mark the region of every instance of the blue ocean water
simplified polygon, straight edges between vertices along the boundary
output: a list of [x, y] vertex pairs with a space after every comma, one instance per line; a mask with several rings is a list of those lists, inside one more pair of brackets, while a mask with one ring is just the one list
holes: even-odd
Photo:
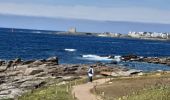
[[[60, 63], [94, 63], [98, 61], [106, 60], [108, 60], [103, 58], [100, 56], [113, 55], [120, 55], [133, 54], [141, 56], [160, 56], [158, 57], [170, 56], [170, 41], [154, 41], [146, 40], [130, 39], [108, 38], [99, 37], [85, 36], [80, 36], [62, 35], [58, 35], [53, 32], [39, 31], [30, 31], [22, 30], [14, 32], [10, 31], [2, 30], [0, 32], [0, 59], [6, 59], [4, 60], [14, 59], [18, 57], [24, 59], [24, 60], [33, 59], [40, 59], [47, 58], [52, 56], [56, 56], [60, 58]], [[144, 64], [142, 67], [143, 62], [139, 67], [138, 65], [140, 64], [133, 64], [129, 65], [130, 68], [134, 67], [134, 68], [148, 71], [149, 70], [170, 70], [170, 67], [169, 67], [162, 65], [152, 65]], [[95, 58], [93, 59], [85, 59], [83, 58], [87, 56], [92, 56]], [[157, 66], [159, 67], [152, 68], [148, 66]]]

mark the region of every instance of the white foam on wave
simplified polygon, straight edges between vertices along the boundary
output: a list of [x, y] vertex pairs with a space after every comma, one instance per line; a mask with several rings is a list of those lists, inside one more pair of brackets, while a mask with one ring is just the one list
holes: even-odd
[[63, 50], [70, 52], [75, 52], [77, 50], [75, 49], [69, 49], [67, 48]]
[[103, 57], [96, 55], [92, 55], [88, 54], [90, 55], [82, 55], [82, 58], [87, 60], [100, 61], [109, 61], [114, 60], [109, 58], [110, 57]]
[[119, 62], [121, 61], [121, 56], [114, 56], [114, 61]]

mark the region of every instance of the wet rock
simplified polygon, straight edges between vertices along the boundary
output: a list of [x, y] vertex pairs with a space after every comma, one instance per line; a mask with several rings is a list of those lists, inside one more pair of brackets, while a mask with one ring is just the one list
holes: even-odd
[[139, 57], [136, 55], [131, 54], [129, 55], [122, 56], [122, 60], [126, 61], [131, 60], [137, 59]]
[[30, 68], [26, 69], [26, 70], [24, 74], [25, 75], [33, 75], [37, 74], [41, 72], [44, 72], [44, 70], [39, 68]]

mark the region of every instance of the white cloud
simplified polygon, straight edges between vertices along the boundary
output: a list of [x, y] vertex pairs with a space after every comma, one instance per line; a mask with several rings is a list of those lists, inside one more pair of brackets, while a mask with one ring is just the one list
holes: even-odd
[[139, 8], [131, 7], [125, 8], [111, 7], [99, 8], [101, 7], [83, 6], [58, 6], [44, 5], [26, 4], [7, 3], [0, 3], [0, 14], [11, 14], [15, 15], [34, 16], [49, 17], [56, 18], [60, 17], [65, 18], [77, 18], [81, 19], [100, 20], [121, 21], [133, 21], [146, 22], [165, 23], [170, 23], [170, 11], [161, 10], [148, 8]]

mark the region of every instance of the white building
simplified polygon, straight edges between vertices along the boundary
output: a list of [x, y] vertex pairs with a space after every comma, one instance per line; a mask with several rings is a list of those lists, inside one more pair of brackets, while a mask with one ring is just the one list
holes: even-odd
[[76, 28], [75, 27], [71, 27], [68, 31], [70, 33], [76, 33]]

